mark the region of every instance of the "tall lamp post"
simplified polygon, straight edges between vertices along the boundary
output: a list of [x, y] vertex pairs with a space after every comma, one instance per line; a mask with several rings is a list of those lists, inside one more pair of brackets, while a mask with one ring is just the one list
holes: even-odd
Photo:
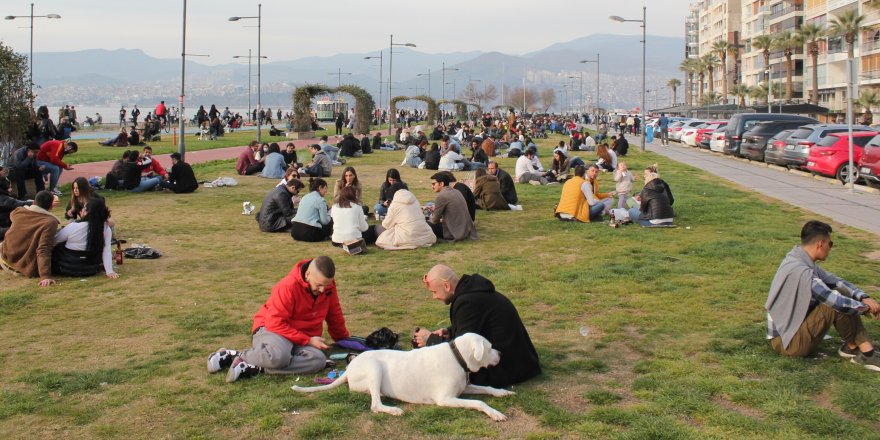
[[[257, 49], [258, 49], [257, 58], [258, 62], [257, 83], [257, 105], [258, 113], [262, 110], [261, 105], [261, 29], [261, 4], [258, 4], [258, 14], [255, 16], [237, 16], [229, 17], [227, 21], [238, 21], [244, 19], [257, 19], [258, 36]], [[262, 121], [258, 116], [257, 121], [257, 142], [261, 141], [261, 123]]]
[[601, 106], [599, 101], [600, 73], [600, 55], [598, 52], [596, 60], [581, 60], [580, 63], [596, 63], [597, 70], [596, 87], [596, 98], [595, 102], [596, 112], [596, 129], [598, 133], [599, 127], [599, 114]]
[[428, 80], [428, 84], [427, 91], [429, 97], [433, 97], [431, 95], [431, 72], [429, 68], [427, 74], [421, 73], [423, 74], [417, 74], [417, 77], [427, 76]]
[[621, 22], [640, 22], [643, 30], [642, 43], [643, 47], [642, 66], [642, 85], [640, 122], [642, 127], [641, 150], [643, 153], [645, 150], [645, 139], [646, 137], [644, 131], [645, 117], [646, 95], [645, 88], [646, 90], [646, 6], [643, 6], [643, 18], [640, 20], [633, 20], [625, 19], [619, 16], [610, 16], [609, 18], [614, 21]]
[[445, 66], [445, 62], [443, 62], [441, 72], [442, 70], [442, 81], [443, 85], [442, 90], [442, 99], [444, 100], [446, 99], [445, 90], [445, 85], [447, 84], [445, 80], [445, 72], [448, 71], [459, 71], [459, 69], [457, 68], [446, 68]]
[[[251, 89], [252, 91], [251, 82], [251, 72], [252, 74], [251, 65], [251, 59], [256, 57], [251, 55], [251, 49], [249, 49], [247, 56], [239, 55], [233, 56], [234, 59], [243, 58], [248, 58], [248, 116], [249, 120], [251, 117]], [[265, 56], [260, 57], [263, 59], [268, 58]]]
[[17, 18], [29, 18], [30, 22], [29, 26], [30, 32], [29, 66], [29, 81], [30, 107], [33, 108], [34, 101], [33, 88], [33, 28], [34, 30], [33, 22], [34, 18], [61, 19], [60, 15], [56, 14], [38, 15], [34, 15], [34, 3], [30, 3], [30, 15], [18, 16], [10, 15], [5, 17], [6, 20], [13, 20]]
[[178, 152], [181, 156], [181, 161], [185, 161], [185, 154], [186, 152], [185, 143], [185, 62], [187, 56], [202, 56], [206, 57], [210, 55], [186, 54], [186, 17], [187, 1], [183, 0], [182, 5], [182, 30], [181, 69], [181, 88], [179, 98], [179, 130], [180, 134], [178, 144]]
[[[380, 61], [379, 85], [378, 92], [379, 90], [378, 99], [376, 103], [376, 107], [379, 108], [382, 106], [382, 92], [383, 86], [382, 88], [383, 66], [383, 54], [381, 50], [379, 57], [373, 56], [368, 56], [364, 57], [365, 60], [374, 59], [379, 59]], [[381, 111], [380, 114], [377, 118], [377, 120], [381, 125]]]
[[569, 76], [570, 79], [579, 79], [580, 93], [580, 95], [578, 101], [578, 106], [579, 106], [578, 110], [579, 112], [583, 112], [583, 76], [581, 72], [578, 72], [578, 76]]
[[[393, 54], [393, 47], [395, 46], [416, 47], [416, 45], [412, 43], [393, 43], [393, 34], [390, 35], [389, 58], [389, 73], [388, 90], [389, 88], [388, 97], [388, 111], [390, 112], [391, 108], [392, 92], [392, 76]], [[389, 136], [391, 133], [392, 129], [396, 123], [397, 115], [389, 115]]]

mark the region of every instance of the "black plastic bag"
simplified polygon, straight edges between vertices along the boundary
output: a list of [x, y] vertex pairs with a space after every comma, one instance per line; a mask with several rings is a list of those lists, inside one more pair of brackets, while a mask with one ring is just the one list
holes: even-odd
[[392, 349], [396, 348], [399, 337], [399, 335], [386, 327], [384, 327], [371, 333], [366, 339], [366, 345], [373, 348], [380, 349]]

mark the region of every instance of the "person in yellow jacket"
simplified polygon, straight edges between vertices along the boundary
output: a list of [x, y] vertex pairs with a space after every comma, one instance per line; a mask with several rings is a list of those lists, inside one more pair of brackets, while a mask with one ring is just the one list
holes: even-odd
[[586, 173], [588, 178], [584, 178], [585, 168], [579, 165], [575, 167], [575, 176], [563, 185], [560, 201], [556, 209], [556, 215], [562, 220], [575, 220], [583, 222], [596, 221], [601, 221], [603, 215], [610, 209], [613, 202], [614, 193], [598, 193], [598, 168], [593, 164]]

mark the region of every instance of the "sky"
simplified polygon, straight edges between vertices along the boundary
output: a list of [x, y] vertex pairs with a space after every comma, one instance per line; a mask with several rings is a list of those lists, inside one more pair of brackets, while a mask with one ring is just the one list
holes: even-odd
[[[682, 37], [689, 0], [550, 0], [538, 2], [529, 0], [444, 0], [440, 1], [408, 0], [337, 0], [327, 3], [310, 0], [262, 0], [262, 54], [269, 62], [343, 53], [361, 53], [388, 49], [391, 33], [396, 43], [416, 43], [416, 50], [426, 53], [464, 52], [477, 50], [521, 54], [541, 49], [552, 44], [599, 33], [634, 35], [641, 33], [639, 23], [621, 23], [610, 20], [609, 15], [641, 20], [643, 6], [648, 6], [647, 34]], [[34, 0], [34, 15], [60, 14], [62, 19], [34, 19], [34, 52], [65, 52], [86, 49], [139, 49], [156, 58], [179, 58], [181, 52], [182, 0]], [[228, 22], [230, 16], [257, 16], [259, 2], [255, 0], [189, 0], [187, 4], [186, 53], [211, 55], [197, 59], [202, 64], [227, 64], [234, 55], [247, 55], [248, 49], [257, 54], [257, 19]], [[27, 17], [0, 21], [0, 41], [20, 53], [28, 53], [30, 0], [3, 0], [0, 4], [0, 16], [17, 15]]]

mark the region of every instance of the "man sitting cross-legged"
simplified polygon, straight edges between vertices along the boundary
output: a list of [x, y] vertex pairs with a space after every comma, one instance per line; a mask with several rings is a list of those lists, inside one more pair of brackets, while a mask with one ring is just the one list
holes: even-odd
[[459, 241], [469, 239], [478, 239], [478, 235], [466, 201], [461, 192], [451, 188], [450, 172], [438, 172], [431, 176], [431, 186], [436, 195], [434, 205], [430, 207], [431, 214], [429, 224], [438, 238], [454, 241]]

